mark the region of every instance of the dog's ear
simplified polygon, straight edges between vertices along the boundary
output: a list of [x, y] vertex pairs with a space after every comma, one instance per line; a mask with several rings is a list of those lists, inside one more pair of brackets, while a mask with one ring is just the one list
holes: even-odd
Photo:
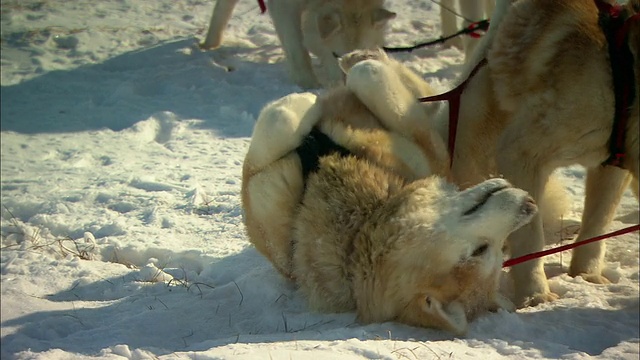
[[380, 8], [373, 11], [372, 16], [372, 24], [377, 28], [384, 26], [390, 20], [396, 17], [396, 13], [395, 13], [383, 8]]
[[464, 307], [459, 303], [454, 301], [445, 306], [440, 301], [435, 298], [430, 296], [425, 296], [423, 304], [423, 310], [441, 322], [443, 328], [459, 336], [463, 335], [467, 332], [468, 323]]
[[336, 11], [331, 11], [331, 12], [320, 16], [317, 23], [319, 32], [321, 39], [325, 40], [330, 37], [336, 33], [342, 28], [340, 12]]

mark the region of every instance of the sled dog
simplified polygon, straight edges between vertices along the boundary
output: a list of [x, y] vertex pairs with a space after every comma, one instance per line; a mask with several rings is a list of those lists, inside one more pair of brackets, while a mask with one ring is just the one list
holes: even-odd
[[[462, 26], [468, 26], [475, 22], [489, 18], [493, 10], [495, 4], [495, 0], [442, 0], [440, 3], [440, 12], [442, 35], [447, 36], [455, 33], [461, 29], [458, 23], [458, 17], [462, 18]], [[466, 61], [469, 61], [474, 50], [479, 42], [479, 40], [468, 36], [458, 36], [447, 41], [445, 45], [454, 46], [464, 51]], [[458, 6], [456, 11], [456, 2]]]
[[[242, 197], [246, 229], [250, 240], [283, 275], [295, 281], [313, 309], [326, 312], [356, 311], [358, 320], [365, 323], [391, 321], [448, 330], [456, 334], [464, 334], [470, 321], [482, 313], [499, 309], [514, 310], [514, 305], [497, 291], [502, 261], [502, 246], [508, 234], [528, 222], [538, 210], [532, 198], [503, 179], [488, 180], [463, 192], [437, 174], [447, 174], [448, 158], [444, 144], [434, 132], [389, 121], [382, 123], [344, 86], [319, 96], [308, 93], [289, 95], [266, 106], [259, 116], [243, 166]], [[381, 54], [358, 52], [341, 59], [344, 70], [370, 57], [379, 58]], [[429, 88], [415, 80], [416, 88], [403, 88], [413, 100]], [[402, 65], [386, 61], [390, 69]], [[401, 76], [412, 78], [408, 71]]]
[[[594, 0], [555, 1], [551, 0], [523, 0], [512, 2], [498, 0], [492, 18], [492, 23], [464, 77], [485, 56], [488, 61], [469, 82], [462, 96], [452, 169], [452, 180], [463, 188], [479, 183], [490, 175], [499, 174], [537, 199], [542, 195], [550, 175], [558, 167], [579, 164], [587, 168], [586, 195], [578, 241], [604, 233], [625, 188], [634, 179], [634, 192], [638, 194], [639, 145], [640, 21], [630, 22], [626, 42], [631, 51], [633, 72], [623, 75], [635, 84], [636, 92], [630, 99], [628, 123], [624, 135], [624, 157], [620, 168], [602, 165], [609, 158], [615, 106], [612, 68], [621, 65], [609, 62], [608, 44], [599, 23], [599, 12]], [[412, 106], [388, 106], [379, 104], [405, 104], [409, 101], [397, 88], [402, 86], [394, 72], [374, 60], [366, 60], [355, 65], [347, 75], [346, 84], [377, 117], [418, 126], [431, 118], [430, 128], [438, 128], [443, 139], [448, 137], [448, 110], [435, 116], [427, 113], [440, 105], [413, 102]], [[531, 306], [556, 299], [557, 295], [550, 291], [544, 271], [542, 258], [514, 266], [510, 271], [515, 287], [514, 301], [519, 306]], [[568, 274], [596, 283], [608, 283], [601, 273], [606, 243], [601, 241], [578, 247], [573, 254]], [[544, 244], [542, 222], [537, 215], [531, 222], [512, 234], [509, 239], [511, 255], [515, 257], [541, 250]], [[630, 0], [623, 8], [630, 14], [640, 13], [640, 0]]]
[[[343, 82], [343, 74], [338, 66], [335, 54], [342, 55], [356, 49], [365, 49], [383, 46], [385, 28], [388, 21], [397, 15], [383, 7], [383, 0], [269, 0], [268, 11], [271, 16], [277, 34], [284, 51], [292, 81], [304, 89], [316, 88], [321, 85], [332, 86]], [[217, 0], [206, 37], [202, 47], [207, 49], [220, 47], [223, 32], [229, 21], [233, 10], [238, 0]], [[318, 57], [325, 73], [319, 79], [313, 71], [310, 53]]]

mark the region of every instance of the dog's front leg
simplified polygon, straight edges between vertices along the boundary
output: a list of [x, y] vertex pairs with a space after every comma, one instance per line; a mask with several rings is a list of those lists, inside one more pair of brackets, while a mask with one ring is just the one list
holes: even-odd
[[208, 31], [205, 40], [201, 46], [204, 49], [213, 49], [219, 47], [222, 41], [222, 37], [225, 29], [229, 21], [234, 8], [238, 1], [239, 0], [217, 0], [212, 14]]
[[[610, 223], [624, 191], [631, 180], [631, 176], [629, 172], [613, 166], [599, 166], [588, 170], [587, 175], [585, 201], [580, 234], [575, 241], [579, 241], [603, 234]], [[610, 282], [601, 274], [606, 245], [604, 241], [592, 242], [574, 249], [569, 272], [570, 276], [581, 276], [588, 281], [601, 284]]]
[[[455, 10], [455, 1], [451, 0], [442, 0], [440, 7], [441, 33], [442, 32], [442, 37], [452, 35], [458, 31], [457, 16]], [[446, 41], [445, 44], [447, 46], [454, 46], [462, 50], [463, 45], [462, 41], [462, 37], [458, 36], [453, 38]]]
[[275, 29], [282, 46], [286, 59], [292, 81], [304, 89], [317, 88], [319, 84], [313, 71], [310, 56], [308, 51], [303, 44], [303, 37], [301, 25], [302, 6], [301, 1], [269, 0], [269, 12], [271, 15]]
[[[494, 10], [488, 6], [481, 0], [460, 0], [460, 10], [465, 19], [464, 26], [469, 26], [472, 24], [468, 21], [476, 22], [477, 21], [483, 20], [485, 7]], [[465, 60], [468, 61], [471, 57], [480, 40], [470, 36], [464, 36], [463, 40], [465, 56]], [[490, 15], [491, 11], [488, 12]]]
[[[499, 142], [497, 150], [497, 162], [499, 172], [516, 187], [520, 188], [528, 192], [537, 202], [542, 196], [545, 185], [553, 169], [541, 161], [545, 157], [531, 149], [530, 142], [525, 139], [527, 132], [517, 126], [517, 121], [515, 126], [507, 129]], [[544, 270], [544, 259], [534, 259], [514, 266], [510, 271], [515, 287], [514, 302], [518, 307], [534, 306], [541, 303], [555, 300], [559, 297], [550, 291]], [[538, 213], [531, 222], [510, 235], [509, 240], [509, 246], [512, 257], [517, 257], [542, 250], [544, 246], [544, 235], [541, 217]]]

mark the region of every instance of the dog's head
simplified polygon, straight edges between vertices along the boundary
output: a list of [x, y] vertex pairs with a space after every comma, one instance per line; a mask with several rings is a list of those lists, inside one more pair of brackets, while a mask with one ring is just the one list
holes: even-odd
[[492, 179], [460, 192], [452, 185], [434, 176], [411, 184], [405, 189], [405, 193], [390, 202], [385, 214], [379, 214], [371, 220], [375, 223], [364, 235], [371, 239], [367, 242], [371, 248], [368, 252], [377, 255], [371, 257], [369, 278], [362, 281], [363, 291], [369, 295], [361, 297], [367, 304], [358, 304], [359, 316], [362, 321], [382, 321], [394, 319], [413, 325], [445, 329], [457, 334], [465, 334], [469, 321], [482, 312], [506, 307], [512, 309], [512, 305], [498, 294], [498, 284], [503, 256], [502, 249], [505, 240], [509, 234], [530, 221], [537, 211], [534, 201], [525, 191], [513, 187], [504, 179]]
[[318, 55], [324, 52], [331, 52], [338, 55], [342, 55], [357, 49], [371, 49], [384, 46], [384, 35], [385, 27], [389, 20], [395, 18], [396, 14], [382, 7], [382, 1], [360, 0], [349, 0], [347, 1], [328, 1], [320, 2], [316, 5], [312, 4], [302, 13], [302, 27], [306, 45], [310, 51]]

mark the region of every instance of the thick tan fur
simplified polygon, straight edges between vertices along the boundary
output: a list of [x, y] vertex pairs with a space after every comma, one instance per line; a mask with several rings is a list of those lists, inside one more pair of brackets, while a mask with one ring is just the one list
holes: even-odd
[[[356, 49], [366, 49], [384, 46], [384, 32], [387, 22], [397, 15], [383, 8], [383, 0], [269, 0], [268, 5], [268, 12], [271, 16], [277, 34], [284, 51], [291, 78], [295, 83], [303, 88], [315, 88], [321, 85], [334, 86], [343, 82], [343, 77], [334, 54], [342, 55]], [[206, 38], [201, 47], [207, 49], [217, 48], [221, 45], [223, 32], [229, 21], [233, 10], [238, 0], [217, 0], [212, 15]], [[318, 57], [325, 70], [323, 76], [317, 77], [312, 68], [310, 53]]]
[[[625, 138], [626, 155], [623, 165], [626, 170], [601, 165], [609, 156], [608, 144], [612, 129], [614, 110], [614, 95], [606, 40], [598, 24], [598, 11], [593, 0], [554, 1], [550, 0], [520, 0], [511, 4], [498, 0], [492, 20], [492, 25], [487, 37], [474, 55], [475, 59], [467, 71], [467, 75], [478, 60], [486, 56], [489, 62], [470, 82], [463, 95], [452, 173], [454, 181], [464, 187], [476, 184], [491, 175], [500, 174], [518, 187], [525, 189], [536, 199], [541, 198], [550, 175], [555, 168], [579, 163], [588, 169], [585, 204], [581, 231], [576, 242], [603, 233], [610, 222], [623, 191], [633, 176], [636, 195], [639, 163], [639, 90], [633, 100]], [[347, 78], [350, 87], [376, 115], [390, 119], [400, 118], [406, 124], [421, 124], [426, 117], [435, 120], [429, 127], [439, 127], [441, 135], [446, 138], [447, 111], [433, 117], [434, 105], [415, 104], [390, 114], [376, 110], [379, 102], [406, 103], [406, 99], [394, 99], [397, 89], [378, 87], [383, 83], [392, 82], [387, 75], [379, 77], [381, 65], [365, 61], [353, 67]], [[533, 305], [558, 298], [549, 289], [543, 267], [544, 260], [533, 260], [511, 269], [515, 287], [515, 303], [520, 306]], [[574, 250], [569, 273], [597, 283], [609, 282], [601, 275], [606, 242], [596, 242]], [[511, 253], [514, 257], [541, 250], [544, 245], [542, 222], [538, 216], [530, 223], [510, 236]], [[640, 90], [640, 22], [630, 25], [628, 42], [635, 57], [634, 65], [636, 89]], [[633, 13], [640, 11], [640, 1], [632, 0], [625, 6]], [[348, 77], [353, 75], [359, 81], [350, 82]]]
[[[395, 320], [410, 324], [445, 329], [460, 335], [466, 331], [468, 322], [483, 312], [500, 308], [513, 310], [513, 305], [497, 292], [504, 239], [509, 233], [529, 220], [537, 209], [525, 192], [513, 188], [504, 180], [492, 180], [462, 193], [444, 180], [431, 174], [447, 174], [448, 157], [442, 139], [425, 127], [413, 128], [394, 120], [379, 121], [347, 87], [339, 87], [317, 98], [311, 94], [293, 94], [267, 105], [260, 114], [243, 167], [242, 200], [249, 239], [283, 275], [296, 281], [314, 309], [331, 312], [357, 310], [359, 321], [372, 322]], [[350, 156], [329, 155], [321, 158], [319, 168], [304, 184], [300, 159], [295, 151], [313, 125], [351, 152]], [[364, 51], [349, 55], [340, 62], [345, 70], [362, 60], [373, 58], [401, 72], [408, 78], [415, 77], [382, 54]], [[429, 87], [417, 81], [408, 96], [415, 97], [429, 95]], [[463, 215], [468, 208], [477, 208], [473, 214]]]

